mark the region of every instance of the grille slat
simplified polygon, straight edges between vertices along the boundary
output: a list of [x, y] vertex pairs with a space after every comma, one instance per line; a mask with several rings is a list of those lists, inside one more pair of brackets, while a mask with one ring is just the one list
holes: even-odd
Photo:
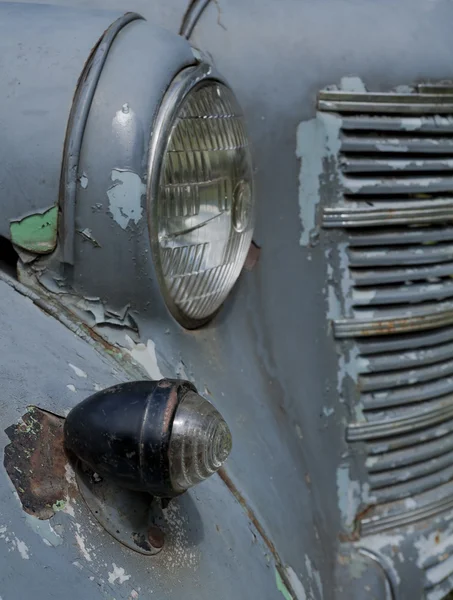
[[348, 232], [348, 245], [352, 248], [359, 246], [361, 247], [378, 246], [397, 246], [411, 244], [432, 244], [443, 241], [447, 242], [453, 240], [453, 228], [449, 227], [423, 227], [419, 228], [406, 229], [401, 237], [401, 229], [381, 230], [367, 230], [360, 232], [352, 230]]
[[396, 468], [392, 465], [389, 470], [379, 473], [370, 473], [370, 485], [372, 490], [380, 489], [386, 487], [390, 487], [398, 483], [408, 482], [408, 481], [435, 473], [453, 465], [453, 452], [449, 452], [439, 457], [432, 458], [419, 463], [401, 468]]
[[366, 269], [358, 270], [351, 269], [351, 273], [355, 286], [359, 287], [363, 286], [384, 285], [392, 283], [410, 282], [420, 280], [435, 280], [442, 277], [453, 277], [453, 262], [451, 263], [429, 265], [429, 266], [401, 268], [385, 268], [370, 270]]
[[432, 223], [445, 223], [453, 221], [453, 200], [447, 199], [413, 202], [387, 202], [387, 206], [381, 204], [378, 209], [367, 205], [363, 207], [356, 204], [338, 207], [328, 207], [324, 209], [323, 218], [323, 227], [327, 228], [338, 227], [385, 227], [397, 225], [428, 225]]
[[[350, 196], [365, 195], [369, 196], [423, 194], [433, 194], [445, 192], [450, 192], [453, 188], [453, 177], [449, 176], [404, 177], [393, 175], [388, 176], [386, 172], [379, 177], [363, 177], [359, 178], [343, 177], [343, 184], [344, 193]], [[373, 202], [374, 198], [369, 199]]]
[[[401, 352], [390, 352], [366, 357], [366, 372], [373, 373], [386, 372], [429, 364], [437, 363], [453, 357], [453, 343], [446, 343], [433, 346], [426, 348]], [[447, 339], [451, 339], [448, 335]]]
[[[439, 172], [453, 172], [453, 158], [426, 158], [407, 160], [407, 157], [384, 159], [366, 158], [348, 155], [342, 159], [341, 163], [342, 171], [346, 174], [368, 175], [374, 173], [381, 173], [384, 175], [409, 174], [428, 172], [436, 173]], [[420, 181], [426, 181], [426, 178], [420, 178]]]
[[369, 288], [365, 290], [354, 290], [353, 295], [353, 302], [355, 306], [360, 306], [389, 305], [406, 303], [409, 304], [434, 300], [444, 300], [453, 296], [453, 281], [451, 281], [429, 284], [418, 284], [394, 286], [386, 286]]
[[387, 136], [374, 136], [344, 135], [341, 141], [341, 150], [345, 153], [379, 153], [401, 154], [408, 158], [412, 154], [422, 155], [426, 154], [453, 155], [453, 137], [431, 138], [422, 137], [418, 138], [397, 137]]
[[425, 441], [424, 445], [419, 445], [390, 452], [388, 451], [379, 456], [374, 455], [369, 457], [366, 462], [367, 469], [371, 474], [398, 468], [423, 462], [453, 451], [453, 434], [451, 433], [444, 436], [438, 441], [437, 437], [432, 441]]
[[436, 115], [432, 116], [410, 117], [390, 116], [371, 116], [364, 114], [356, 117], [354, 116], [344, 115], [342, 121], [342, 130], [345, 132], [352, 131], [356, 133], [362, 131], [383, 132], [393, 132], [406, 134], [424, 133], [434, 133], [438, 134], [440, 130], [445, 134], [453, 133], [453, 118], [451, 115], [443, 116]]
[[446, 361], [425, 367], [406, 369], [401, 369], [381, 374], [363, 375], [359, 377], [359, 383], [360, 387], [363, 392], [387, 389], [416, 384], [425, 381], [429, 381], [453, 374], [453, 360]]

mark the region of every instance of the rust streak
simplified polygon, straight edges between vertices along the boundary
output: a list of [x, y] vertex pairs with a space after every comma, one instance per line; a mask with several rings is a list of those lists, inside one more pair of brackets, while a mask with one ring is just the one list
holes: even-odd
[[245, 511], [248, 517], [262, 538], [267, 547], [274, 557], [277, 564], [280, 566], [281, 562], [274, 545], [266, 533], [263, 527], [257, 518], [254, 512], [247, 502], [245, 498], [237, 488], [222, 466], [218, 471], [219, 476], [233, 495]]
[[293, 599], [297, 597], [288, 578], [286, 571], [274, 545], [256, 516], [253, 510], [231, 479], [222, 466], [217, 472], [221, 479], [245, 511], [248, 517], [275, 560], [275, 567], [279, 574], [285, 586], [290, 593]]

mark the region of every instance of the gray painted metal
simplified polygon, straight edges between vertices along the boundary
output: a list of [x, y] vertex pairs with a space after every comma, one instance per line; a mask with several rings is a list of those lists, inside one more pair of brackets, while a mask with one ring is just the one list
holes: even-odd
[[[81, 275], [62, 274], [75, 292], [70, 300], [55, 263], [39, 262], [49, 270], [43, 274], [21, 266], [23, 281], [67, 294], [56, 296], [105, 334], [112, 336], [112, 312], [117, 342], [147, 364], [156, 348], [159, 372], [169, 376], [185, 372], [202, 390], [220, 400], [219, 406], [232, 428], [235, 446], [229, 465], [231, 477], [259, 518], [300, 598], [362, 598], [366, 584], [375, 596], [414, 600], [433, 579], [437, 587], [429, 588], [429, 600], [452, 587], [448, 560], [452, 553], [448, 541], [453, 532], [451, 512], [445, 511], [414, 529], [357, 539], [356, 516], [370, 504], [365, 444], [356, 444], [353, 452], [345, 439], [346, 423], [356, 416], [358, 427], [374, 428], [378, 434], [393, 425], [390, 420], [365, 424], [357, 406], [357, 367], [349, 352], [337, 353], [330, 320], [347, 313], [332, 314], [330, 299], [348, 273], [343, 256], [335, 255], [336, 242], [350, 238], [349, 232], [322, 232], [316, 201], [328, 206], [343, 193], [337, 179], [328, 177], [332, 154], [321, 155], [325, 169], [319, 171], [315, 196], [306, 196], [306, 186], [299, 188], [300, 158], [306, 145], [316, 155], [305, 128], [316, 115], [316, 91], [347, 76], [359, 77], [375, 92], [387, 91], [402, 83], [450, 78], [453, 43], [450, 30], [453, 8], [448, 2], [390, 1], [359, 3], [340, 0], [318, 3], [294, 1], [232, 0], [220, 5], [210, 3], [195, 26], [191, 42], [208, 54], [232, 85], [246, 113], [254, 146], [259, 207], [256, 239], [262, 246], [260, 261], [252, 272], [246, 273], [217, 318], [206, 329], [191, 333], [183, 330], [169, 317], [151, 274], [146, 226], [131, 222], [123, 229], [108, 212], [112, 162], [140, 168], [146, 153], [146, 135], [143, 143], [123, 146], [105, 133], [116, 113], [141, 98], [144, 84], [128, 50], [126, 36], [118, 36], [100, 81], [108, 107], [93, 103], [81, 158], [82, 175], [89, 167], [88, 186], [80, 189], [79, 237], [75, 264]], [[207, 542], [206, 550], [216, 558], [200, 572], [200, 590], [214, 592], [214, 579], [226, 597], [265, 597], [273, 592], [268, 584], [248, 590], [243, 574], [254, 568], [241, 553], [242, 571], [237, 563], [226, 573], [236, 581], [225, 581], [224, 554]], [[453, 417], [449, 403], [433, 405], [431, 412], [397, 418], [394, 424], [406, 431]], [[157, 576], [161, 596], [190, 588], [169, 580], [163, 585]], [[211, 506], [202, 504], [203, 517], [214, 521], [219, 505], [213, 497]], [[358, 545], [377, 566], [373, 580], [370, 563], [357, 561]], [[117, 564], [118, 547], [104, 548], [105, 561]], [[131, 140], [142, 131], [134, 119], [124, 129]], [[443, 579], [430, 567], [439, 557], [445, 561]], [[67, 571], [67, 555], [62, 555], [54, 566], [57, 572]], [[22, 536], [20, 508], [10, 517]], [[160, 570], [162, 563], [141, 563], [140, 569]], [[176, 70], [168, 67], [161, 80], [168, 83]], [[114, 50], [122, 48], [129, 59], [123, 63]], [[143, 149], [136, 153], [120, 153], [123, 147]], [[132, 63], [134, 75], [120, 81]], [[98, 131], [106, 159], [99, 157]], [[401, 504], [400, 518], [413, 509]], [[248, 532], [238, 527], [237, 535], [248, 540]], [[306, 235], [313, 213], [313, 236]], [[190, 49], [180, 47], [185, 61]], [[118, 588], [126, 598], [130, 589]], [[158, 93], [149, 104], [158, 105]], [[85, 558], [82, 567], [93, 568]], [[135, 563], [132, 579], [140, 568]], [[302, 184], [309, 184], [303, 171]], [[421, 37], [431, 44], [420, 44]]]
[[0, 95], [0, 161], [3, 167], [0, 183], [0, 193], [7, 201], [2, 202], [2, 218], [0, 222], [0, 235], [10, 238], [10, 220], [19, 219], [31, 213], [41, 213], [58, 203], [62, 157], [68, 119], [77, 82], [93, 47], [97, 44], [101, 35], [122, 13], [89, 9], [82, 10], [43, 5], [0, 3], [0, 75], [3, 91]]
[[63, 154], [61, 181], [61, 194], [60, 203], [63, 214], [62, 220], [63, 256], [64, 263], [74, 264], [75, 207], [78, 179], [78, 171], [82, 141], [88, 116], [99, 79], [110, 49], [118, 33], [128, 24], [143, 17], [135, 13], [129, 12], [117, 19], [106, 31], [86, 62], [85, 66], [79, 77], [73, 100], [71, 111], [68, 119], [67, 132]]
[[[214, 597], [222, 599], [253, 597], [276, 600], [281, 596], [276, 587], [272, 557], [243, 510], [217, 475], [180, 498], [166, 512], [168, 543], [158, 557], [145, 557], [122, 546], [96, 524], [80, 497], [76, 501], [62, 502], [62, 509], [49, 521], [41, 521], [25, 514], [2, 464], [0, 468], [0, 589], [3, 600], [29, 598], [31, 588], [35, 597], [51, 600], [64, 597], [99, 599], [183, 598], [188, 596], [207, 600]], [[0, 445], [2, 449], [9, 441], [3, 429], [17, 421], [31, 403], [59, 414], [66, 414], [70, 408], [96, 390], [129, 379], [124, 370], [104, 352], [98, 352], [5, 283], [0, 281], [0, 327], [2, 334], [0, 339], [2, 395], [2, 426], [0, 432]]]

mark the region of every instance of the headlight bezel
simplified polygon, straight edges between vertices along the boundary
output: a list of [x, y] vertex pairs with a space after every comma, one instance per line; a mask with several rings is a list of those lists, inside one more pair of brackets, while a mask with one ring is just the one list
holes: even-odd
[[[161, 294], [167, 308], [176, 321], [186, 329], [198, 329], [213, 319], [221, 308], [222, 304], [210, 314], [203, 318], [193, 318], [186, 314], [175, 302], [167, 286], [162, 263], [159, 240], [159, 215], [158, 217], [160, 179], [169, 140], [173, 127], [177, 119], [181, 108], [191, 92], [201, 84], [206, 83], [216, 83], [226, 87], [231, 91], [231, 87], [227, 83], [212, 66], [206, 63], [200, 63], [195, 66], [185, 68], [175, 76], [165, 94], [152, 128], [148, 162], [146, 200], [147, 208], [148, 230], [154, 268], [154, 273], [158, 282]], [[253, 206], [253, 176], [251, 183], [252, 202]]]

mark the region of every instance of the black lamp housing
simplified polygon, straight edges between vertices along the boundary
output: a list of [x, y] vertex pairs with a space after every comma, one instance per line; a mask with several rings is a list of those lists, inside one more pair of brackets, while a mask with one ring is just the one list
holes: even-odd
[[137, 491], [147, 492], [155, 496], [170, 498], [181, 493], [173, 488], [170, 476], [169, 446], [174, 416], [177, 408], [188, 391], [197, 392], [196, 388], [188, 381], [163, 379], [159, 381], [137, 381], [120, 384], [96, 393], [78, 404], [67, 416], [64, 427], [65, 445], [68, 450], [73, 453], [99, 475], [110, 479], [120, 486]]

